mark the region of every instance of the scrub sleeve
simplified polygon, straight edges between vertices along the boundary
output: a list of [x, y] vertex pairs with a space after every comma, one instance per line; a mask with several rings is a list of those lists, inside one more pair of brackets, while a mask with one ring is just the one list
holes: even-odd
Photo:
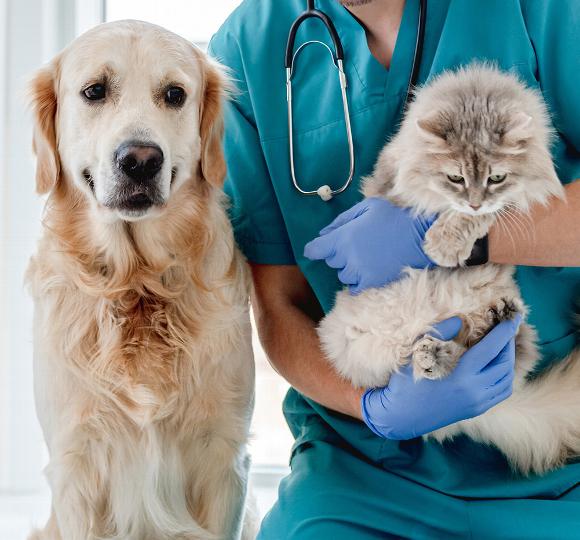
[[[229, 198], [229, 214], [237, 243], [249, 262], [260, 264], [285, 265], [296, 264], [284, 222], [274, 192], [273, 186], [266, 163], [249, 101], [249, 91], [243, 75], [243, 63], [240, 57], [233, 57], [240, 48], [232, 34], [224, 33], [219, 48], [228, 51], [226, 64], [230, 69], [229, 75], [235, 87], [232, 98], [224, 104], [224, 122], [225, 126], [223, 143], [226, 155], [227, 169], [224, 190]], [[209, 55], [220, 57], [225, 56], [216, 52], [213, 47], [215, 43], [213, 39], [208, 48]]]
[[225, 124], [229, 127], [225, 130], [224, 143], [228, 147], [227, 163], [228, 171], [224, 188], [230, 199], [230, 217], [237, 243], [249, 262], [276, 265], [291, 265], [296, 264], [277, 202], [274, 196], [272, 185], [264, 160], [256, 130], [249, 119], [245, 117], [236, 103], [231, 102], [225, 105]]

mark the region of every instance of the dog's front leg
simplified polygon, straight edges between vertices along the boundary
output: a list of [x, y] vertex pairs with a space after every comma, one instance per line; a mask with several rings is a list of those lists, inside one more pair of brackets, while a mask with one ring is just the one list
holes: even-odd
[[29, 535], [28, 540], [64, 540], [61, 536], [55, 514], [54, 509], [52, 509], [50, 517], [45, 527], [41, 530], [35, 530]]
[[206, 498], [207, 510], [205, 522], [208, 530], [218, 535], [221, 540], [254, 540], [256, 532], [254, 523], [243, 522], [247, 519], [252, 519], [252, 512], [245, 513], [250, 461], [249, 456], [244, 455], [238, 457], [235, 461], [223, 466], [222, 470], [211, 476], [211, 482], [206, 486], [204, 493]]
[[53, 500], [53, 506], [61, 536], [63, 540], [91, 540], [104, 536], [105, 532], [101, 528], [102, 513], [106, 508], [102, 493], [102, 477], [91, 462], [90, 447], [87, 440], [81, 441], [77, 435], [69, 438], [66, 444], [58, 445], [63, 451], [56, 453], [52, 451], [51, 460], [47, 469], [47, 477], [51, 488]]

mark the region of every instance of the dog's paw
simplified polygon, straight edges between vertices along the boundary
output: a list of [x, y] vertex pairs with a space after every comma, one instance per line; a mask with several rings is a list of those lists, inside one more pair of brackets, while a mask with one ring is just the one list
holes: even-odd
[[430, 379], [439, 379], [444, 377], [452, 371], [458, 361], [457, 346], [453, 341], [442, 341], [431, 336], [425, 336], [416, 342], [413, 348], [412, 359], [413, 370], [415, 379], [425, 378]]

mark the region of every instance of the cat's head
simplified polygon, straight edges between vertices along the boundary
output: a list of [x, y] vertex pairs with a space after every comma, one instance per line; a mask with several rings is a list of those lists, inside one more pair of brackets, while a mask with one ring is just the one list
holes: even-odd
[[[554, 169], [549, 149], [551, 133], [548, 113], [540, 96], [534, 91], [524, 86], [515, 76], [486, 65], [477, 64], [458, 71], [445, 73], [418, 92], [406, 115], [400, 131], [381, 157], [383, 164], [397, 162], [391, 181], [390, 194], [403, 204], [424, 212], [440, 213], [449, 209], [473, 215], [497, 212], [510, 208], [526, 211], [532, 203], [544, 203], [552, 196], [562, 196], [562, 187]], [[381, 172], [379, 163], [374, 176]]]

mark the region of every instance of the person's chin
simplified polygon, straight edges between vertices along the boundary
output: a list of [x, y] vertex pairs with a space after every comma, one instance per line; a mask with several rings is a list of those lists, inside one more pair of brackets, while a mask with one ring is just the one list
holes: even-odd
[[374, 1], [375, 0], [338, 0], [343, 6], [348, 7], [355, 7], [363, 5], [368, 4]]

